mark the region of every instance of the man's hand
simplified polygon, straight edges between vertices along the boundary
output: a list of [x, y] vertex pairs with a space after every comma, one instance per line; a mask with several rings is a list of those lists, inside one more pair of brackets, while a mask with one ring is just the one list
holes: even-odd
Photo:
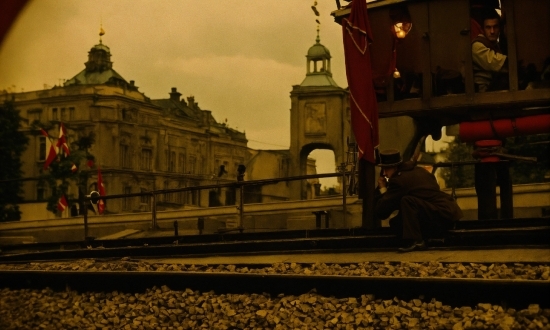
[[387, 186], [387, 182], [385, 178], [386, 177], [380, 176], [378, 179], [378, 187], [381, 188], [386, 188]]

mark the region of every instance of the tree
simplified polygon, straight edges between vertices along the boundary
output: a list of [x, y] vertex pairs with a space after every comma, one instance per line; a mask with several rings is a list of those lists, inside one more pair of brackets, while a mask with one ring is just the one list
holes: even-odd
[[547, 177], [550, 171], [550, 134], [540, 134], [536, 135], [522, 136], [507, 138], [505, 148], [507, 149], [507, 153], [518, 156], [531, 157], [537, 157], [537, 163], [521, 161], [514, 161], [512, 162], [510, 171], [514, 184], [537, 183], [548, 181]]
[[[550, 134], [533, 135], [512, 137], [503, 140], [504, 153], [516, 156], [529, 157], [536, 157], [538, 162], [534, 163], [518, 160], [511, 160], [510, 169], [513, 184], [541, 183], [548, 180], [547, 178], [550, 171]], [[470, 165], [455, 167], [451, 178], [451, 168], [442, 168], [442, 175], [445, 180], [447, 187], [463, 188], [474, 186], [474, 167]], [[449, 143], [447, 161], [451, 162], [466, 161], [473, 161], [472, 153], [474, 149], [472, 143], [463, 143], [458, 138]]]
[[[56, 215], [58, 211], [57, 207], [59, 200], [63, 195], [67, 196], [68, 189], [71, 182], [77, 186], [79, 192], [78, 197], [79, 209], [83, 211], [83, 204], [82, 197], [86, 190], [88, 180], [90, 176], [90, 171], [93, 167], [94, 157], [88, 150], [95, 141], [95, 134], [92, 132], [81, 135], [76, 142], [71, 144], [71, 151], [69, 156], [58, 156], [57, 160], [52, 162], [47, 170], [44, 171], [40, 177], [40, 183], [49, 185], [51, 194], [47, 201], [47, 209]], [[74, 200], [69, 200], [69, 208], [74, 202]], [[40, 123], [35, 124], [40, 126]]]
[[22, 199], [20, 195], [22, 186], [21, 155], [26, 149], [28, 142], [28, 138], [23, 132], [19, 131], [20, 123], [22, 119], [19, 114], [19, 111], [15, 109], [12, 103], [7, 102], [0, 106], [0, 164], [2, 164], [2, 169], [0, 172], [0, 181], [3, 181], [0, 185], [0, 221], [11, 221], [20, 220], [21, 214], [18, 204]]
[[[454, 166], [451, 171], [450, 167], [441, 168], [443, 178], [445, 181], [447, 187], [461, 188], [474, 187], [474, 165], [465, 165], [463, 166]], [[449, 147], [447, 151], [447, 161], [450, 162], [473, 161], [474, 159], [472, 155], [474, 145], [462, 142], [457, 138], [450, 142], [449, 143]]]

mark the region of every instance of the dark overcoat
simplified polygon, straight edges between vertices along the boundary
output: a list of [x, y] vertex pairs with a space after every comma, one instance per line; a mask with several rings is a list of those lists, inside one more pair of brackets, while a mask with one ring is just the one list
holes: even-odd
[[439, 186], [434, 175], [423, 168], [415, 166], [413, 162], [406, 162], [400, 165], [398, 169], [388, 181], [387, 190], [384, 194], [380, 194], [377, 189], [375, 212], [376, 217], [380, 219], [385, 219], [389, 217], [392, 212], [401, 208], [401, 202], [404, 196], [410, 196], [415, 197], [424, 202], [422, 206], [425, 211], [433, 218], [440, 218], [444, 221], [455, 221], [460, 219], [463, 215], [461, 210], [454, 199], [448, 194], [440, 190]]

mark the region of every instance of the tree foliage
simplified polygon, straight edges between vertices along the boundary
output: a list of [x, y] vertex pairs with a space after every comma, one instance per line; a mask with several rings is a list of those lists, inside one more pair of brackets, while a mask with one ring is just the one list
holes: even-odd
[[28, 138], [23, 132], [19, 131], [20, 123], [22, 119], [19, 114], [19, 111], [15, 109], [12, 103], [7, 102], [0, 106], [0, 164], [2, 164], [2, 169], [0, 172], [0, 181], [3, 181], [0, 185], [0, 221], [11, 221], [20, 220], [21, 213], [18, 204], [22, 199], [20, 196], [22, 184], [22, 169], [21, 171], [22, 162], [20, 157], [25, 150], [28, 143]]
[[[67, 194], [71, 182], [77, 186], [79, 190], [79, 198], [82, 191], [86, 191], [87, 183], [90, 176], [90, 170], [93, 166], [94, 156], [87, 151], [95, 141], [95, 136], [93, 132], [88, 133], [90, 134], [80, 136], [77, 141], [71, 144], [71, 151], [69, 156], [58, 156], [56, 160], [51, 163], [48, 169], [43, 172], [40, 178], [40, 184], [46, 184], [50, 189], [51, 193], [47, 201], [47, 209], [56, 215], [58, 211], [57, 206], [59, 200], [63, 194], [68, 198]], [[72, 170], [73, 165], [77, 167], [76, 172]], [[69, 207], [73, 202], [69, 201]]]
[[[442, 168], [442, 176], [445, 181], [447, 187], [461, 188], [474, 187], [474, 165], [462, 165], [456, 164], [458, 166]], [[454, 162], [473, 161], [474, 159], [472, 155], [473, 149], [473, 144], [463, 143], [458, 138], [449, 143], [449, 147], [447, 151], [447, 162]]]
[[[518, 160], [511, 160], [510, 173], [513, 184], [541, 183], [548, 180], [548, 176], [550, 173], [550, 134], [540, 134], [536, 135], [510, 137], [503, 141], [504, 153], [516, 156], [527, 157], [537, 157], [537, 163]], [[442, 176], [445, 180], [447, 187], [463, 188], [474, 186], [474, 166], [471, 165], [455, 166], [451, 175], [451, 168], [442, 168]], [[472, 153], [474, 149], [472, 143], [463, 143], [458, 138], [449, 143], [447, 162], [473, 161]]]

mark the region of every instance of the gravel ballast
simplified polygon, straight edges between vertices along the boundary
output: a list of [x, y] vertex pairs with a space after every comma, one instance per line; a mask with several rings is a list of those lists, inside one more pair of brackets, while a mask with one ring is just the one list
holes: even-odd
[[272, 297], [268, 294], [219, 294], [191, 290], [175, 291], [163, 286], [150, 288], [143, 293], [130, 294], [115, 291], [106, 293], [89, 292], [81, 293], [74, 291], [55, 292], [49, 289], [39, 290], [0, 290], [0, 328], [7, 329], [226, 329], [439, 329], [549, 329], [550, 309], [542, 309], [536, 304], [532, 304], [521, 310], [507, 309], [497, 305], [482, 303], [472, 307], [466, 306], [456, 307], [445, 305], [433, 299], [428, 302], [417, 299], [406, 301], [395, 298], [391, 300], [381, 300], [369, 295], [344, 298], [324, 297], [312, 291], [298, 296], [283, 296]]
[[[166, 286], [154, 286], [142, 292], [79, 292], [69, 289], [62, 291], [28, 289], [16, 290], [5, 288], [0, 291], [0, 329], [332, 329], [549, 329], [550, 309], [541, 308], [535, 301], [519, 309], [483, 302], [470, 306], [450, 306], [434, 299], [428, 301], [423, 298], [403, 300], [398, 297], [388, 300], [377, 299], [374, 295], [358, 293], [353, 297], [329, 297], [318, 294], [315, 290], [299, 295], [272, 295], [265, 293], [218, 294], [213, 291], [202, 292], [191, 289], [173, 290]], [[17, 270], [87, 272], [101, 271], [184, 272], [206, 272], [350, 276], [422, 277], [534, 280], [549, 280], [550, 265], [546, 264], [522, 263], [493, 263], [387, 262], [368, 262], [353, 264], [323, 264], [277, 263], [269, 266], [253, 265], [191, 265], [172, 263], [158, 263], [151, 260], [133, 260], [127, 257], [117, 260], [80, 259], [76, 261], [15, 264], [0, 264], [0, 270]]]

